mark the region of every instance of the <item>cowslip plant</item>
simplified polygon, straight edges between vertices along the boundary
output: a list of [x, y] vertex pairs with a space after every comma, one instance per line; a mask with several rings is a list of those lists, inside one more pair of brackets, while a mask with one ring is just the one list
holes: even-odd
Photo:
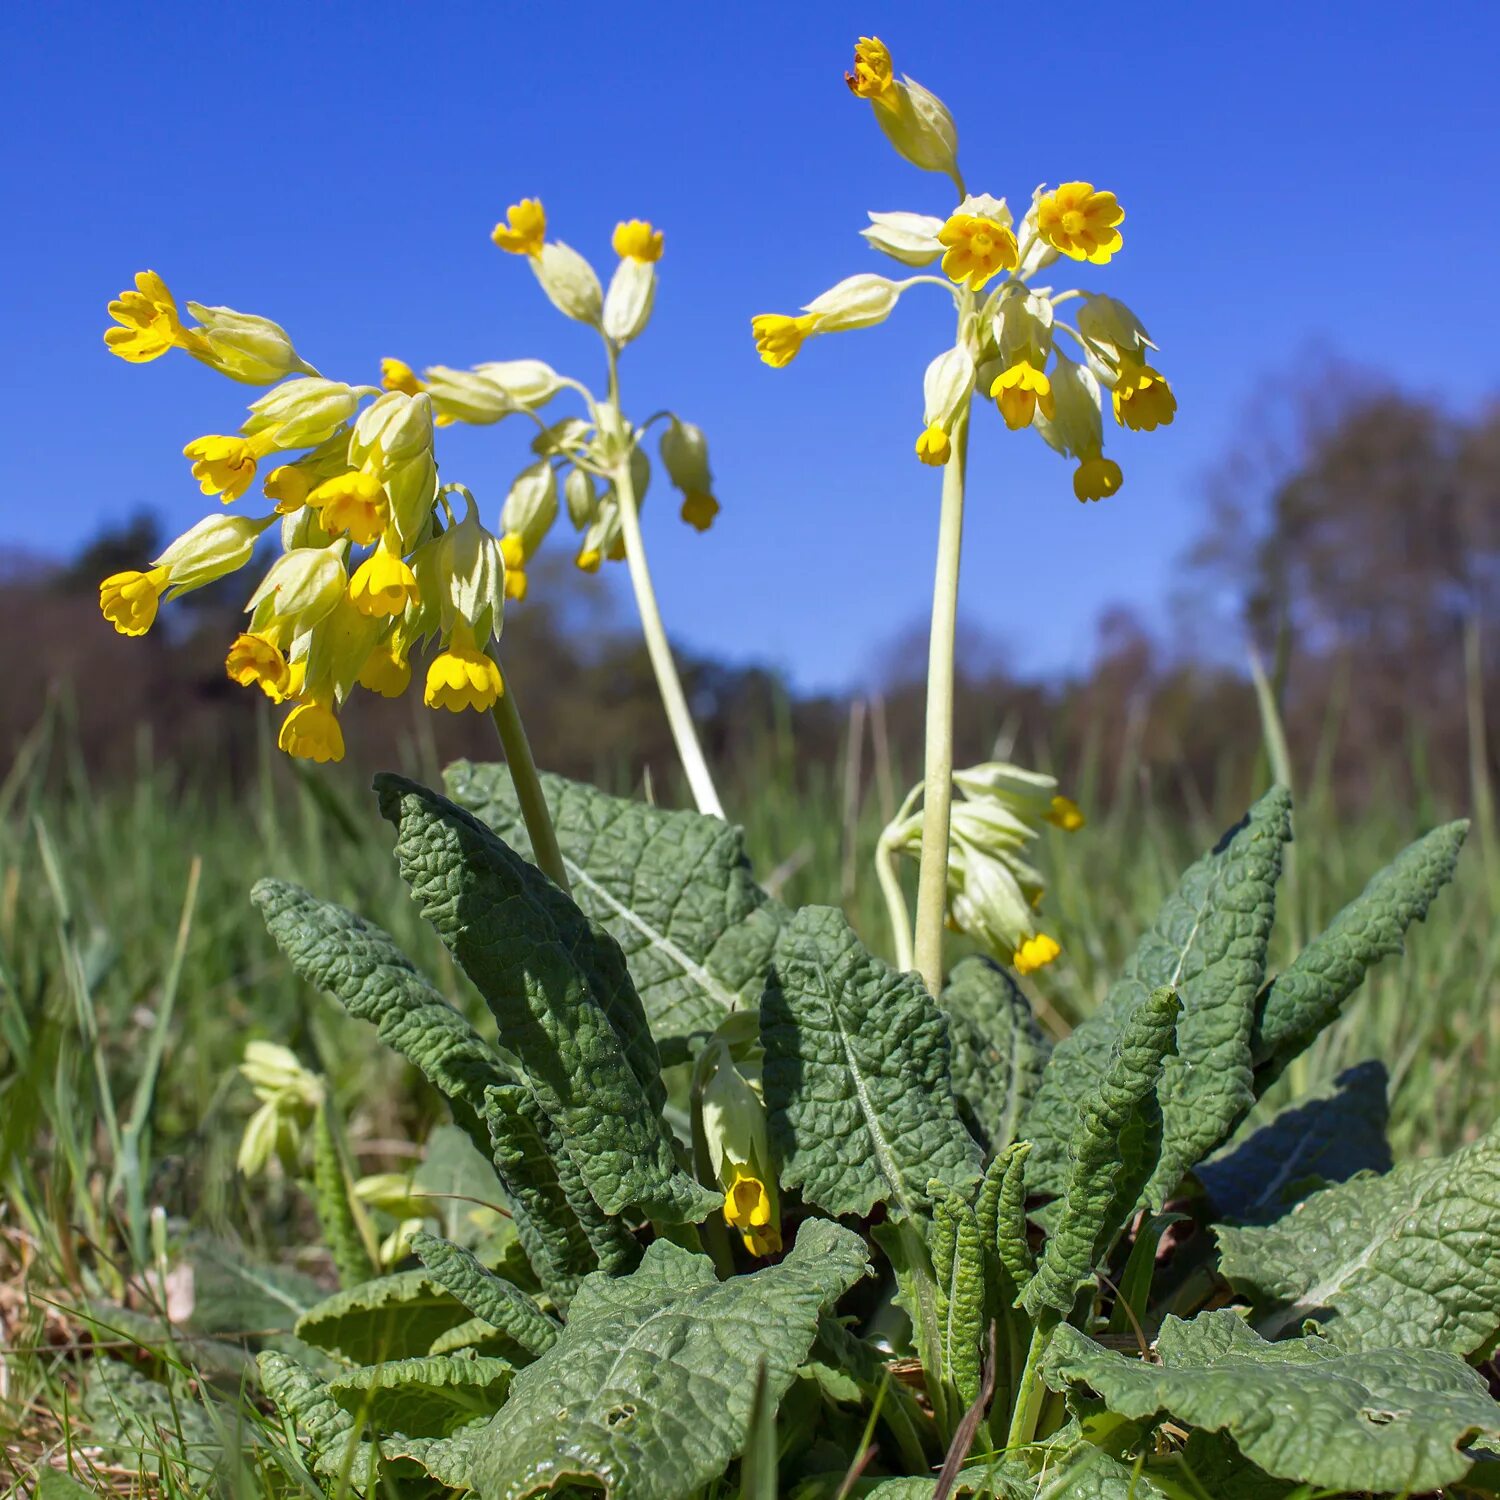
[[511, 1228], [505, 1237], [415, 1232], [409, 1266], [346, 1287], [302, 1318], [296, 1332], [331, 1363], [262, 1355], [263, 1385], [306, 1445], [312, 1472], [368, 1492], [429, 1483], [492, 1500], [599, 1490], [631, 1500], [739, 1494], [1081, 1496], [1410, 1494], [1482, 1479], [1500, 1414], [1475, 1366], [1500, 1338], [1500, 1132], [1447, 1158], [1392, 1167], [1383, 1133], [1387, 1080], [1378, 1062], [1349, 1070], [1325, 1091], [1272, 1112], [1256, 1105], [1450, 879], [1466, 825], [1441, 826], [1405, 851], [1278, 975], [1266, 969], [1291, 798], [1275, 787], [1184, 876], [1097, 1013], [1052, 1047], [1010, 971], [982, 955], [960, 961], [940, 995], [871, 954], [832, 908], [786, 909], [754, 883], [738, 829], [692, 812], [664, 810], [546, 777], [572, 897], [532, 866], [517, 791], [503, 766], [456, 763], [444, 796], [394, 775], [376, 779], [411, 895], [483, 998], [491, 1019], [481, 1030], [412, 968], [389, 937], [362, 919], [284, 882], [262, 882], [254, 896], [291, 964], [416, 1065], [446, 1100]]

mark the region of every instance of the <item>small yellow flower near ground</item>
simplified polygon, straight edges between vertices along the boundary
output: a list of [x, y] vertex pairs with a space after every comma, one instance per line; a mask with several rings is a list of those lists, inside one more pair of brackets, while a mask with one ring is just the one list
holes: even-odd
[[348, 472], [325, 481], [311, 492], [308, 503], [319, 508], [322, 528], [332, 536], [346, 532], [358, 546], [373, 543], [383, 530], [388, 516], [388, 501], [384, 488], [372, 473], [362, 470]]
[[681, 519], [700, 533], [706, 532], [712, 525], [721, 508], [718, 501], [709, 492], [691, 491], [685, 494], [680, 510]]
[[541, 252], [545, 241], [546, 215], [539, 199], [525, 199], [507, 208], [507, 221], [497, 224], [492, 233], [492, 240], [500, 248], [508, 253], [536, 256]]
[[360, 686], [383, 697], [394, 698], [401, 696], [409, 686], [411, 675], [410, 663], [392, 643], [383, 643], [374, 649], [361, 667], [357, 680]]
[[154, 360], [175, 346], [186, 347], [194, 342], [194, 336], [184, 329], [173, 296], [157, 273], [148, 270], [138, 273], [135, 279], [135, 289], [122, 292], [119, 298], [108, 305], [109, 314], [119, 326], [106, 330], [104, 338], [110, 352], [129, 362], [138, 363]]
[[115, 573], [105, 578], [99, 586], [100, 606], [103, 616], [122, 635], [137, 637], [146, 634], [156, 617], [161, 596], [169, 585], [170, 570], [163, 565], [146, 571], [130, 570]]
[[529, 586], [528, 575], [522, 567], [508, 567], [505, 574], [504, 587], [505, 597], [516, 602], [524, 602]]
[[416, 605], [420, 597], [416, 578], [412, 569], [401, 557], [382, 546], [376, 549], [356, 570], [350, 580], [349, 593], [354, 606], [365, 615], [379, 617], [401, 614], [409, 604]]
[[426, 382], [421, 379], [410, 366], [400, 359], [388, 357], [381, 360], [381, 384], [383, 389], [414, 396], [426, 389]]
[[942, 466], [948, 463], [951, 453], [951, 441], [948, 433], [939, 424], [933, 424], [926, 427], [917, 440], [915, 447], [916, 454], [922, 463], [932, 466]]
[[877, 37], [860, 37], [856, 43], [853, 71], [845, 74], [846, 84], [855, 96], [873, 102], [881, 102], [895, 88], [892, 59], [889, 50]]
[[1012, 965], [1017, 973], [1024, 975], [1031, 973], [1049, 964], [1058, 957], [1061, 951], [1060, 945], [1044, 932], [1025, 940], [1013, 955]]
[[603, 558], [596, 548], [587, 548], [580, 551], [575, 560], [575, 566], [581, 571], [592, 574], [598, 572]]
[[307, 759], [319, 764], [342, 761], [345, 751], [343, 736], [336, 715], [328, 704], [318, 700], [312, 700], [296, 705], [282, 724], [278, 737], [278, 748], [295, 758]]
[[459, 712], [466, 709], [489, 710], [503, 692], [503, 684], [498, 666], [488, 654], [475, 648], [473, 635], [466, 623], [461, 620], [454, 630], [447, 647], [428, 667], [423, 702], [430, 708]]
[[989, 395], [997, 400], [1000, 412], [1010, 430], [1017, 430], [1031, 425], [1038, 408], [1049, 421], [1055, 412], [1049, 377], [1023, 359], [998, 375], [991, 385]]
[[1049, 822], [1068, 832], [1073, 832], [1084, 826], [1086, 820], [1081, 810], [1073, 800], [1058, 793], [1052, 797], [1050, 807], [1046, 817]]
[[1119, 379], [1112, 394], [1113, 411], [1118, 423], [1133, 430], [1151, 431], [1162, 425], [1170, 425], [1175, 415], [1177, 403], [1168, 381], [1149, 365], [1126, 362], [1121, 368]]
[[312, 481], [306, 470], [295, 464], [277, 466], [264, 479], [263, 491], [267, 498], [274, 502], [276, 513], [284, 515], [293, 514], [305, 505], [313, 487]]
[[192, 473], [205, 495], [220, 494], [226, 505], [244, 494], [255, 478], [259, 458], [270, 450], [269, 440], [265, 435], [249, 438], [236, 435], [208, 435], [190, 442], [183, 450], [184, 456], [192, 460]]
[[507, 569], [524, 567], [526, 560], [526, 551], [523, 537], [517, 532], [508, 532], [501, 536], [500, 545], [501, 555]]
[[1007, 225], [985, 216], [957, 213], [949, 218], [937, 235], [938, 242], [947, 247], [941, 262], [942, 271], [957, 284], [967, 283], [973, 290], [979, 290], [1000, 271], [1014, 270], [1018, 264], [1018, 244], [1015, 234]]
[[267, 635], [256, 633], [240, 633], [230, 647], [225, 660], [226, 676], [241, 687], [258, 686], [272, 702], [283, 702], [288, 695], [291, 673], [287, 659], [275, 641]]
[[653, 263], [661, 259], [664, 248], [664, 234], [647, 221], [633, 219], [617, 223], [612, 239], [612, 247], [622, 259], [628, 259], [643, 263]]
[[763, 362], [774, 368], [784, 367], [797, 355], [805, 339], [813, 332], [818, 320], [816, 314], [805, 314], [797, 317], [775, 314], [763, 314], [752, 317], [752, 332], [757, 350]]
[[1061, 184], [1054, 192], [1042, 196], [1037, 202], [1037, 227], [1042, 238], [1051, 246], [1074, 259], [1105, 265], [1121, 247], [1124, 240], [1117, 227], [1126, 217], [1114, 194], [1095, 190], [1092, 184], [1083, 181]]
[[740, 1233], [748, 1251], [760, 1257], [779, 1252], [781, 1248], [781, 1237], [773, 1222], [771, 1197], [764, 1182], [742, 1168], [737, 1168], [732, 1182], [726, 1193], [723, 1212], [726, 1222]]
[[1121, 487], [1123, 480], [1121, 469], [1117, 463], [1100, 455], [1085, 460], [1078, 466], [1073, 479], [1073, 486], [1076, 497], [1081, 501], [1097, 500], [1113, 496]]

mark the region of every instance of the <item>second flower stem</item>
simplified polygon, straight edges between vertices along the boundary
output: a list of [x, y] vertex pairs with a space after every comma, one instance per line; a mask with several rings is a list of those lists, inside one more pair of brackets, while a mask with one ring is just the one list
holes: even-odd
[[497, 730], [516, 792], [520, 811], [532, 844], [534, 862], [563, 892], [571, 894], [571, 887], [546, 799], [511, 686], [507, 681], [491, 709], [491, 716]]
[[955, 646], [969, 414], [966, 406], [956, 419], [950, 436], [952, 452], [944, 469], [930, 639], [927, 687], [923, 821], [915, 933], [915, 965], [932, 996], [939, 996], [942, 983], [952, 789]]

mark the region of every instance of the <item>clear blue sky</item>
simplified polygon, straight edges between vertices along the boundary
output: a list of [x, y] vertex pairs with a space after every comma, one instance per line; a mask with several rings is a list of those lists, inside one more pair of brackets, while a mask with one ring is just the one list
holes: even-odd
[[[970, 187], [1024, 203], [1035, 182], [1085, 178], [1115, 189], [1127, 210], [1124, 253], [1088, 281], [1131, 302], [1152, 330], [1182, 406], [1172, 429], [1115, 439], [1127, 484], [1114, 500], [1082, 508], [1070, 495], [1069, 470], [1034, 438], [985, 420], [975, 445], [962, 609], [1031, 670], [1059, 670], [1087, 659], [1100, 606], [1121, 599], [1159, 622], [1175, 556], [1202, 524], [1202, 477], [1232, 438], [1251, 394], [1317, 344], [1467, 409], [1497, 390], [1500, 302], [1495, 293], [1498, 8], [1491, 4], [819, 5], [330, 3], [164, 4], [10, 5], [0, 23], [0, 94], [5, 102], [6, 441], [0, 451], [0, 541], [57, 554], [141, 504], [181, 528], [205, 509], [179, 450], [194, 435], [235, 429], [250, 392], [179, 356], [132, 368], [104, 353], [105, 304], [143, 266], [159, 270], [178, 295], [276, 317], [325, 374], [371, 380], [386, 353], [419, 365], [536, 355], [591, 381], [599, 374], [591, 336], [552, 313], [523, 264], [491, 247], [487, 232], [510, 200], [540, 194], [556, 234], [608, 267], [612, 224], [639, 214], [667, 231], [654, 326], [625, 359], [627, 403], [640, 414], [670, 404], [708, 430], [724, 513], [706, 538], [685, 529], [660, 492], [645, 521], [670, 628], [695, 647], [782, 664], [805, 687], [847, 682], [927, 609], [939, 479], [914, 461], [922, 366], [945, 346], [951, 316], [936, 296], [911, 295], [884, 328], [820, 340], [779, 373], [757, 363], [747, 332], [751, 313], [794, 308], [850, 272], [890, 268], [857, 237], [867, 209], [947, 210], [947, 184], [898, 160], [840, 77], [857, 34], [875, 32], [955, 113]], [[474, 487], [492, 520], [525, 439], [508, 426], [444, 436], [443, 472]]]

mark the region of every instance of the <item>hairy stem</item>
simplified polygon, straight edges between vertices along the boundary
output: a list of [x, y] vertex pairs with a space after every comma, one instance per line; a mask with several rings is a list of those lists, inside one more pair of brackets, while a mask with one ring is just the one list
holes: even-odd
[[572, 893], [555, 830], [512, 688], [507, 681], [491, 712], [516, 791], [520, 810], [532, 844], [535, 863], [564, 893]]
[[1025, 1362], [1015, 1393], [1006, 1447], [1009, 1451], [1028, 1444], [1034, 1439], [1047, 1388], [1039, 1380], [1039, 1368], [1053, 1329], [1058, 1321], [1057, 1316], [1044, 1313], [1041, 1321], [1034, 1326]]
[[897, 868], [894, 850], [882, 839], [878, 845], [875, 856], [876, 871], [887, 908], [887, 913], [893, 939], [895, 967], [903, 972], [912, 969], [914, 962], [910, 913]]
[[943, 977], [942, 955], [945, 920], [952, 788], [955, 645], [968, 431], [968, 407], [961, 410], [950, 435], [952, 452], [944, 470], [930, 639], [927, 690], [923, 819], [915, 939], [915, 964], [932, 996], [939, 995]]

